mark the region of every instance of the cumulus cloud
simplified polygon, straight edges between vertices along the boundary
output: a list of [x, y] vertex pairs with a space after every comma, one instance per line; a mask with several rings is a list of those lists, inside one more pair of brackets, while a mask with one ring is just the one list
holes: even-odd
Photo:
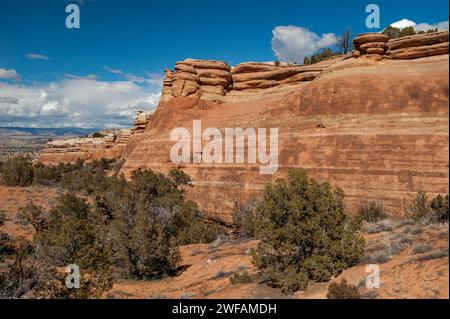
[[304, 57], [314, 53], [320, 49], [332, 46], [337, 44], [338, 38], [335, 34], [331, 33], [324, 34], [320, 36], [313, 32], [305, 28], [296, 26], [277, 26], [272, 31], [273, 35], [272, 40], [272, 48], [278, 60], [286, 62], [295, 62], [299, 63], [303, 62]]
[[83, 77], [69, 76], [59, 82], [51, 83], [26, 85], [0, 82], [0, 126], [66, 127], [123, 127], [131, 125], [133, 118], [138, 110], [153, 110], [158, 103], [160, 92], [142, 87], [130, 81], [100, 81], [93, 77]]
[[402, 19], [400, 20], [395, 22], [390, 25], [391, 26], [393, 27], [402, 29], [403, 28], [413, 26], [417, 24], [414, 21], [406, 19]]
[[49, 57], [41, 54], [33, 53], [28, 53], [24, 56], [27, 58], [31, 60], [49, 60]]
[[16, 80], [20, 80], [20, 75], [15, 71], [17, 70], [11, 69], [6, 69], [0, 68], [0, 79], [4, 79], [9, 80], [13, 79]]
[[417, 23], [411, 20], [406, 19], [402, 19], [400, 20], [395, 22], [390, 25], [390, 26], [398, 28], [413, 27], [413, 29], [417, 32], [422, 31], [426, 31], [432, 29], [438, 29], [439, 31], [448, 30], [449, 30], [449, 21], [444, 21], [437, 23], [421, 23], [417, 24]]

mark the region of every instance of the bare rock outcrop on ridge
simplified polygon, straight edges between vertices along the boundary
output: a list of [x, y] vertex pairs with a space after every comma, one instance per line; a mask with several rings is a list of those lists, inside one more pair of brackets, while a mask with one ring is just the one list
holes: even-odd
[[361, 56], [366, 56], [371, 58], [380, 59], [386, 58], [393, 59], [412, 59], [437, 55], [448, 54], [449, 52], [449, 32], [447, 31], [420, 34], [404, 37], [394, 39], [390, 39], [385, 35], [378, 33], [368, 33], [362, 34], [355, 38], [353, 42], [355, 49], [352, 53], [353, 57], [358, 58]]

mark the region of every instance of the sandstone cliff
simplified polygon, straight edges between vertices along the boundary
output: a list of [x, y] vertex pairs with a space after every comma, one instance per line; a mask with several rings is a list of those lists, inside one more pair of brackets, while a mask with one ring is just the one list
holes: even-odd
[[[198, 202], [210, 217], [231, 221], [230, 212], [235, 200], [245, 201], [258, 196], [267, 182], [285, 174], [290, 168], [303, 168], [316, 177], [323, 177], [344, 189], [348, 208], [354, 212], [363, 200], [380, 200], [392, 214], [403, 214], [403, 199], [412, 197], [421, 183], [430, 194], [448, 193], [448, 51], [434, 50], [437, 41], [442, 44], [449, 32], [392, 41], [376, 36], [362, 41], [358, 48], [364, 51], [360, 56], [376, 54], [376, 58], [365, 59], [344, 57], [310, 66], [276, 66], [270, 63], [243, 63], [229, 69], [225, 62], [189, 60], [177, 63], [171, 82], [165, 80], [164, 97], [161, 101], [140, 141], [129, 155], [122, 170], [127, 175], [136, 168], [149, 168], [165, 172], [176, 166], [170, 161], [170, 149], [174, 142], [169, 140], [170, 131], [175, 127], [192, 128], [192, 119], [202, 120], [202, 127], [217, 127], [222, 130], [227, 127], [279, 127], [279, 170], [274, 176], [259, 174], [258, 164], [184, 164], [178, 166], [192, 177], [195, 186], [189, 192], [190, 197]], [[424, 45], [431, 54], [412, 55], [405, 61], [399, 50], [420, 50]], [[213, 78], [217, 91], [210, 89], [213, 84], [201, 79], [204, 74]], [[416, 40], [426, 38], [434, 40]]]
[[[242, 63], [232, 67], [221, 61], [187, 59], [176, 63], [173, 71], [166, 68], [160, 103], [151, 117], [140, 115], [132, 135], [140, 138], [129, 138], [126, 146], [120, 149], [126, 160], [121, 171], [128, 177], [133, 170], [147, 168], [165, 172], [177, 166], [192, 177], [194, 186], [188, 192], [188, 197], [198, 202], [209, 217], [231, 222], [231, 210], [235, 200], [246, 201], [259, 196], [266, 182], [285, 175], [290, 168], [304, 168], [313, 176], [327, 179], [344, 190], [348, 208], [353, 212], [363, 200], [381, 200], [393, 216], [403, 214], [403, 199], [412, 197], [421, 184], [431, 195], [448, 192], [448, 153], [449, 149], [448, 128], [449, 63], [448, 46], [448, 31], [390, 40], [379, 34], [364, 34], [355, 39], [355, 50], [351, 56], [343, 56], [309, 66], [293, 66], [254, 62]], [[222, 131], [226, 128], [279, 128], [279, 168], [275, 175], [259, 175], [259, 164], [190, 164], [176, 165], [171, 162], [170, 149], [175, 142], [170, 141], [170, 131], [177, 126], [192, 130], [192, 120], [202, 120], [202, 128], [217, 127]], [[75, 150], [74, 156], [80, 155], [80, 150]], [[56, 154], [49, 148], [46, 152]]]

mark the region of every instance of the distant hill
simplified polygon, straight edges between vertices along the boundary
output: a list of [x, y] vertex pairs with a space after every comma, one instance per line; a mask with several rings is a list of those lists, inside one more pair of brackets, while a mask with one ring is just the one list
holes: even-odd
[[101, 129], [93, 128], [88, 129], [84, 128], [76, 128], [72, 127], [62, 128], [35, 128], [13, 127], [0, 127], [0, 135], [20, 135], [37, 136], [35, 137], [43, 136], [47, 137], [52, 136], [56, 137], [73, 136], [83, 136], [100, 130]]

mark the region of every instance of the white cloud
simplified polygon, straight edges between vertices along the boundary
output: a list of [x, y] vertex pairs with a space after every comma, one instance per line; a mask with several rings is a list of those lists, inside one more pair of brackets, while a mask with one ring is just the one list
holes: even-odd
[[407, 27], [416, 25], [416, 23], [414, 21], [406, 19], [402, 19], [402, 20], [397, 21], [391, 24], [390, 26], [401, 29]]
[[448, 30], [449, 30], [449, 21], [444, 21], [437, 23], [432, 24], [426, 23], [421, 23], [417, 24], [417, 23], [411, 20], [406, 19], [402, 19], [400, 20], [395, 22], [391, 24], [392, 27], [401, 28], [409, 27], [413, 27], [416, 32], [422, 31], [426, 31], [432, 29], [436, 29], [436, 27], [439, 31]]
[[154, 85], [158, 87], [162, 87], [163, 76], [162, 74], [156, 73], [145, 72], [147, 77], [140, 76], [125, 72], [120, 69], [118, 69], [112, 68], [108, 66], [104, 66], [104, 69], [109, 72], [113, 74], [118, 75], [129, 81], [136, 83], [143, 84], [147, 84]]
[[11, 69], [6, 69], [0, 68], [0, 79], [4, 79], [9, 80], [13, 79], [16, 80], [20, 80], [20, 75], [15, 71], [17, 70]]
[[0, 126], [68, 127], [117, 127], [130, 126], [134, 116], [138, 110], [153, 110], [158, 103], [160, 92], [142, 87], [130, 81], [116, 81], [112, 82], [100, 81], [95, 78], [81, 77], [67, 77], [59, 82], [28, 85], [0, 82]]
[[296, 26], [277, 26], [272, 31], [273, 35], [272, 40], [272, 49], [279, 60], [285, 62], [293, 62], [302, 63], [305, 56], [311, 55], [320, 49], [332, 46], [337, 44], [338, 38], [335, 34], [331, 33], [323, 34], [321, 38], [315, 33], [305, 28]]
[[49, 57], [47, 56], [35, 53], [28, 53], [24, 56], [27, 58], [31, 60], [49, 60]]
[[68, 73], [65, 73], [64, 76], [65, 78], [72, 79], [85, 79], [94, 80], [98, 79], [98, 76], [95, 74], [90, 74], [85, 76], [81, 76]]

